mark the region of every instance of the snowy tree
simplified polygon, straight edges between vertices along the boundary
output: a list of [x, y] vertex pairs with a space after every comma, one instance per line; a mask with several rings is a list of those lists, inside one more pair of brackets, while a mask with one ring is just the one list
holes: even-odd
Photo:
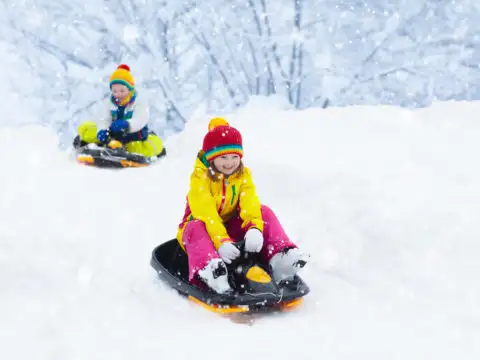
[[30, 88], [17, 82], [14, 88], [29, 98], [30, 106], [37, 107], [44, 121], [70, 137], [79, 122], [94, 116], [96, 107], [108, 94], [108, 77], [119, 63], [128, 63], [142, 89], [150, 98], [153, 128], [161, 134], [181, 130], [191, 114], [199, 107], [205, 107], [212, 112], [226, 112], [243, 105], [254, 95], [279, 96], [294, 108], [345, 106], [353, 104], [388, 104], [411, 107], [429, 105], [433, 100], [479, 99], [478, 84], [480, 80], [478, 44], [480, 37], [480, 6], [474, 0], [399, 0], [394, 2], [343, 0], [187, 0], [179, 2], [171, 0], [17, 0], [0, 0], [1, 39], [16, 50], [25, 70], [33, 80]]

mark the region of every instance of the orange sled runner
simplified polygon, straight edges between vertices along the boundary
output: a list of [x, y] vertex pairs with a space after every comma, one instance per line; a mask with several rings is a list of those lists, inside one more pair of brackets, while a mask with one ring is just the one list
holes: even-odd
[[282, 311], [291, 309], [301, 304], [304, 296], [310, 292], [309, 288], [298, 275], [287, 281], [283, 281], [278, 284], [271, 277], [269, 266], [259, 261], [255, 255], [243, 252], [243, 242], [236, 243], [243, 255], [231, 264], [227, 265], [230, 285], [234, 290], [233, 294], [218, 294], [206, 287], [202, 288], [188, 282], [188, 260], [186, 254], [179, 244], [176, 238], [159, 245], [153, 250], [150, 264], [155, 270], [160, 278], [179, 293], [195, 303], [211, 311], [222, 314], [268, 312], [278, 310]]

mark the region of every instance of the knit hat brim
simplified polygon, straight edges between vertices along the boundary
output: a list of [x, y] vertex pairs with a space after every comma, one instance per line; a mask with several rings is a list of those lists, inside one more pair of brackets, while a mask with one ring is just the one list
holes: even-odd
[[130, 91], [135, 89], [135, 88], [126, 81], [121, 79], [117, 79], [115, 80], [110, 81], [110, 87], [111, 89], [114, 84], [120, 84], [126, 86]]
[[222, 156], [230, 154], [235, 154], [241, 157], [242, 159], [243, 155], [243, 149], [241, 145], [228, 144], [230, 145], [225, 145], [216, 147], [205, 152], [205, 157], [208, 162], [212, 161], [216, 158]]
[[122, 64], [117, 67], [117, 68], [111, 75], [109, 81], [110, 85], [110, 89], [111, 89], [113, 84], [120, 84], [126, 86], [130, 91], [134, 90], [135, 84], [135, 80], [130, 71], [130, 69], [127, 65], [123, 64]]

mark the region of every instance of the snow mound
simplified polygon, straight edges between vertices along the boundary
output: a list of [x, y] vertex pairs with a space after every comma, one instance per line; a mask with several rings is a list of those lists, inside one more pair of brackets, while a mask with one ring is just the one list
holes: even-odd
[[292, 238], [312, 255], [312, 260], [302, 274], [312, 289], [303, 307], [290, 314], [262, 317], [252, 327], [233, 323], [182, 299], [158, 280], [148, 261], [153, 247], [173, 237], [183, 212], [190, 173], [208, 123], [208, 116], [191, 119], [184, 132], [168, 139], [168, 157], [151, 167], [113, 171], [84, 167], [72, 161], [71, 153], [58, 151], [58, 138], [48, 129], [35, 126], [0, 129], [0, 150], [3, 155], [0, 182], [0, 319], [1, 357], [7, 359], [103, 359], [129, 360], [214, 358], [323, 359], [476, 359], [480, 354], [480, 331], [478, 239], [478, 220], [480, 216], [480, 171], [478, 165], [480, 129], [478, 103], [444, 103], [420, 110], [361, 106], [337, 109], [292, 111], [275, 101], [266, 103], [259, 99], [226, 118], [244, 135], [245, 163], [252, 168], [262, 202], [273, 208]]

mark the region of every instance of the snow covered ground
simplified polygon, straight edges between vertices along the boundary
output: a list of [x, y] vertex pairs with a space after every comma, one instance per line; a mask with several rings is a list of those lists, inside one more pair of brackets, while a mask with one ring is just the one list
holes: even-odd
[[478, 158], [480, 153], [480, 103], [443, 103], [427, 109], [412, 111], [388, 107], [354, 107], [341, 109], [290, 111], [263, 99], [254, 99], [247, 107], [226, 117], [244, 133], [246, 164], [252, 168], [262, 201], [274, 209], [293, 239], [313, 256], [303, 275], [311, 288], [303, 307], [291, 313], [257, 318], [252, 326], [232, 322], [183, 299], [159, 281], [149, 263], [151, 251], [158, 244], [173, 237], [182, 216], [190, 171], [207, 126], [208, 117], [192, 119], [184, 132], [168, 139], [169, 156], [150, 168], [111, 171], [85, 167], [73, 162], [70, 154], [57, 150], [57, 138], [47, 127], [0, 127], [0, 150], [3, 155], [0, 182], [0, 359], [68, 360], [249, 359], [367, 359], [371, 360], [402, 359], [477, 359], [480, 355], [480, 263], [479, 258], [480, 174]]

